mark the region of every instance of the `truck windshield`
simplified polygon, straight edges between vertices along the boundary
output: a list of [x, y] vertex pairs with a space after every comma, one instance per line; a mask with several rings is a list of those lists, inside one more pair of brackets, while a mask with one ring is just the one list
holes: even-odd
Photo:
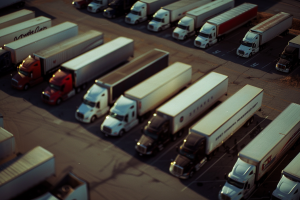
[[158, 136], [155, 132], [148, 129], [147, 128], [144, 132], [145, 135], [155, 140], [159, 139], [158, 138]]
[[206, 38], [209, 38], [209, 34], [204, 33], [200, 32], [199, 31], [199, 36]]
[[187, 30], [189, 28], [187, 26], [181, 25], [179, 23], [177, 27], [183, 29], [183, 30]]
[[248, 47], [252, 47], [252, 43], [246, 41], [242, 41], [241, 44]]
[[162, 19], [155, 17], [154, 16], [153, 20], [159, 22], [163, 21], [162, 20]]
[[114, 118], [119, 119], [117, 120], [123, 121], [124, 117], [124, 116], [119, 115], [116, 113], [112, 112], [111, 111], [109, 115]]
[[232, 179], [228, 177], [228, 178], [227, 182], [232, 185], [240, 189], [243, 189], [244, 185], [244, 183], [241, 183]]
[[139, 12], [137, 11], [132, 10], [129, 12], [135, 15], [139, 15]]
[[22, 70], [19, 70], [19, 74], [20, 73], [25, 76], [30, 77], [30, 73]]
[[285, 54], [281, 54], [280, 58], [285, 59], [291, 61], [292, 60], [291, 56]]
[[185, 148], [180, 148], [179, 150], [179, 154], [188, 158], [192, 160], [196, 159], [195, 158], [194, 154], [190, 153], [191, 152], [184, 149]]
[[83, 103], [91, 107], [95, 107], [96, 103], [95, 103], [91, 101], [89, 101], [85, 99], [83, 99]]
[[50, 82], [50, 88], [54, 89], [55, 90], [60, 91], [61, 89], [61, 87], [57, 85], [51, 84]]

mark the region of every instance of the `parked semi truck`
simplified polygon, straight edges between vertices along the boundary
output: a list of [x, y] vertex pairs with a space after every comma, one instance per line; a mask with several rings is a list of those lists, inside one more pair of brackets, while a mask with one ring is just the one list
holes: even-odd
[[19, 40], [6, 44], [2, 50], [0, 47], [0, 72], [7, 71], [12, 69], [19, 64], [29, 55], [33, 53], [46, 48], [78, 34], [78, 25], [70, 22], [65, 22], [47, 29], [41, 32], [36, 33], [27, 37], [23, 40]]
[[115, 18], [124, 14], [125, 14], [130, 11], [130, 9], [132, 6], [137, 0], [113, 0], [110, 4], [109, 2], [108, 8], [104, 10], [103, 15], [104, 17], [109, 18]]
[[17, 157], [1, 165], [0, 166], [0, 192], [2, 200], [8, 200], [20, 194], [30, 188], [38, 184], [43, 181], [47, 178], [55, 174], [55, 159], [53, 154], [45, 149], [39, 146], [38, 146], [23, 155]]
[[104, 10], [104, 9], [108, 7], [108, 4], [113, 0], [93, 0], [92, 2], [88, 4], [87, 10], [90, 12], [95, 13], [97, 13]]
[[187, 12], [186, 16], [185, 16], [179, 21], [177, 26], [173, 32], [172, 37], [179, 40], [185, 40], [189, 37], [193, 36], [203, 25], [206, 21], [206, 20], [226, 11], [234, 7], [234, 0], [217, 0], [219, 1], [214, 1], [206, 4], [200, 7], [194, 9]]
[[272, 195], [271, 200], [291, 200], [295, 199], [296, 200], [300, 198], [300, 191], [299, 193], [300, 187], [300, 153], [298, 153], [298, 155], [282, 170], [281, 177], [276, 189], [273, 191]]
[[0, 1], [0, 9], [10, 6], [14, 5], [15, 6], [18, 8], [23, 7], [25, 4], [26, 3], [22, 0], [11, 0], [7, 1], [9, 0], [3, 0], [5, 1]]
[[52, 189], [44, 194], [36, 198], [31, 198], [29, 199], [38, 200], [85, 200], [89, 200], [89, 193], [87, 183], [86, 181], [80, 178], [74, 174], [70, 172], [64, 176]]
[[249, 126], [254, 120], [253, 114], [262, 107], [263, 89], [258, 88], [250, 85], [246, 85], [232, 96], [192, 126], [189, 130], [189, 134], [184, 140], [183, 144], [177, 149], [178, 153], [179, 153], [173, 162], [171, 162], [169, 170], [171, 174], [182, 179], [186, 179], [193, 176], [195, 172], [199, 170], [203, 165], [215, 155], [221, 145], [238, 130], [244, 125]]
[[163, 105], [158, 108], [151, 119], [142, 131], [143, 134], [138, 141], [135, 148], [140, 155], [148, 155], [155, 154], [163, 149], [168, 142], [172, 140], [174, 141], [183, 134], [185, 127], [196, 119], [209, 108], [214, 104], [225, 94], [227, 94], [228, 82], [228, 76], [218, 73], [212, 72], [207, 75], [176, 96]]
[[143, 81], [168, 66], [169, 53], [158, 49], [154, 49], [138, 57], [127, 64], [96, 80], [93, 86], [88, 90], [83, 99], [83, 103], [80, 105], [75, 114], [76, 119], [82, 122], [91, 123], [108, 112], [110, 108], [119, 96], [123, 94], [127, 90], [139, 83]]
[[264, 21], [258, 24], [249, 30], [246, 34], [242, 41], [240, 46], [237, 50], [236, 53], [237, 55], [242, 57], [249, 58], [260, 50], [264, 48], [266, 43], [273, 39], [280, 34], [286, 35], [288, 33], [288, 29], [291, 28], [292, 24], [293, 17], [292, 15], [288, 13], [281, 12]]
[[227, 34], [236, 29], [246, 24], [250, 24], [253, 19], [257, 17], [257, 5], [249, 3], [244, 3], [213, 18], [208, 20], [201, 28], [199, 33], [194, 42], [194, 45], [199, 48], [207, 48], [212, 45], [224, 39]]
[[131, 9], [130, 13], [125, 17], [125, 22], [129, 24], [138, 24], [148, 19], [158, 10], [163, 6], [170, 4], [179, 0], [139, 0], [141, 1], [137, 1], [131, 8]]
[[9, 43], [26, 37], [51, 27], [51, 20], [52, 19], [41, 16], [41, 17], [34, 18], [17, 24], [1, 29], [0, 34], [0, 45], [2, 46]]
[[300, 135], [300, 105], [292, 103], [274, 120], [244, 148], [239, 152], [237, 160], [232, 170], [229, 174], [226, 182], [219, 194], [219, 199], [225, 200], [230, 199], [234, 200], [236, 199], [247, 198], [255, 188], [259, 186], [268, 175], [271, 170], [281, 158], [298, 139]]
[[175, 2], [166, 6], [164, 6], [160, 9], [153, 15], [153, 19], [149, 23], [147, 27], [149, 31], [159, 32], [168, 28], [172, 25], [178, 22], [178, 20], [179, 20], [184, 17], [186, 13], [190, 10], [208, 3], [212, 1], [210, 0], [182, 0]]
[[81, 9], [87, 7], [89, 3], [90, 3], [94, 0], [73, 0], [72, 3], [73, 6], [79, 9]]
[[5, 15], [1, 17], [0, 18], [0, 29], [2, 29], [13, 25], [16, 24], [32, 19], [35, 17], [35, 13], [36, 12], [32, 11], [26, 9], [25, 9]]
[[23, 62], [18, 69], [19, 73], [15, 74], [12, 79], [11, 84], [14, 88], [22, 90], [28, 90], [28, 88], [33, 86], [43, 81], [47, 77], [56, 71], [61, 64], [73, 58], [94, 48], [102, 44], [103, 44], [103, 33], [93, 30], [84, 33], [70, 38], [47, 48], [36, 52], [26, 58]]
[[3, 128], [0, 127], [0, 161], [5, 158], [15, 153], [15, 140], [14, 135], [9, 132]]
[[103, 133], [107, 136], [121, 136], [139, 123], [139, 121], [142, 122], [149, 115], [151, 111], [171, 97], [177, 93], [185, 87], [191, 82], [192, 72], [191, 66], [180, 62], [177, 62], [172, 65], [159, 72], [125, 92], [124, 95], [121, 95], [110, 110], [109, 114], [101, 125], [100, 128]]
[[284, 50], [279, 56], [278, 62], [276, 64], [276, 68], [279, 72], [280, 71], [287, 73], [294, 69], [295, 68], [300, 64], [300, 35], [296, 36], [296, 37], [289, 41], [288, 45], [286, 46]]
[[42, 93], [41, 97], [44, 102], [50, 104], [54, 105], [54, 104], [58, 105], [64, 100], [65, 100], [85, 89], [88, 82], [92, 80], [114, 68], [118, 65], [126, 61], [129, 57], [133, 57], [134, 49], [134, 43], [132, 39], [127, 38], [123, 37], [119, 37], [99, 47], [93, 49], [69, 61], [62, 64], [61, 67], [53, 76], [49, 81], [49, 85]]

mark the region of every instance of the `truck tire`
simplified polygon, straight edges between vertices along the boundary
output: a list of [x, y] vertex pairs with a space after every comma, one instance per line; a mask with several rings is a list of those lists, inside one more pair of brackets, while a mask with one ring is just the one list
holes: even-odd
[[79, 87], [77, 88], [76, 89], [76, 93], [80, 93], [81, 92], [81, 88]]
[[187, 36], [184, 36], [183, 40], [186, 41], [187, 40]]
[[192, 170], [189, 175], [189, 178], [192, 178], [194, 174], [194, 170]]
[[178, 133], [178, 137], [181, 137], [183, 134], [183, 129], [181, 129]]
[[209, 44], [208, 43], [205, 47], [205, 49], [209, 48]]
[[60, 99], [59, 97], [56, 101], [56, 105], [60, 105], [62, 101], [61, 97]]
[[249, 127], [250, 123], [250, 120], [249, 120], [245, 123], [245, 127]]
[[175, 141], [177, 140], [177, 134], [175, 134], [172, 136], [172, 140]]
[[250, 119], [250, 123], [253, 123], [254, 119], [254, 117], [253, 115]]
[[81, 90], [85, 90], [87, 85], [88, 84], [84, 83], [81, 88], [83, 89]]
[[97, 118], [94, 114], [91, 118], [90, 123], [93, 123]]
[[162, 28], [160, 28], [159, 27], [158, 32], [161, 32], [162, 30]]
[[249, 56], [250, 59], [252, 57], [252, 53], [250, 53]]
[[27, 91], [29, 88], [29, 84], [25, 84], [24, 89], [24, 91]]
[[119, 137], [122, 137], [124, 134], [124, 130], [122, 128], [119, 133]]
[[208, 155], [207, 156], [207, 161], [210, 161], [212, 159], [212, 155], [210, 154]]

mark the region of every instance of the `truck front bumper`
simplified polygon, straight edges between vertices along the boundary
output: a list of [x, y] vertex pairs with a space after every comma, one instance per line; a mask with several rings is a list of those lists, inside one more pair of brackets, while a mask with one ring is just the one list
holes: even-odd
[[23, 85], [19, 85], [17, 81], [11, 80], [11, 86], [16, 89], [21, 90], [23, 90]]
[[249, 54], [242, 54], [237, 52], [236, 54], [241, 57], [245, 58], [249, 58]]
[[204, 49], [206, 45], [207, 44], [204, 44], [200, 42], [195, 40], [194, 42], [194, 46], [198, 47], [199, 48]]
[[43, 95], [42, 93], [41, 98], [43, 102], [48, 104], [51, 105], [55, 105], [56, 104], [56, 100], [50, 100], [50, 97], [49, 99], [47, 95]]
[[289, 69], [287, 68], [283, 69], [278, 67], [279, 66], [276, 66], [276, 70], [287, 73], [289, 73]]
[[181, 175], [175, 173], [171, 171], [169, 172], [176, 177], [180, 178], [181, 179], [188, 179], [189, 178], [189, 174], [185, 174]]
[[90, 123], [90, 116], [86, 118], [84, 116], [82, 113], [75, 112], [75, 117], [78, 121], [86, 123]]

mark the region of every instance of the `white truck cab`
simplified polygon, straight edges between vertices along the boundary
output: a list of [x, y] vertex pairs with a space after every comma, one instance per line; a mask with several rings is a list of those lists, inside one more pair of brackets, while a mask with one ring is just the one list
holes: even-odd
[[153, 17], [152, 21], [150, 21], [147, 27], [149, 31], [150, 30], [155, 32], [159, 32], [170, 27], [170, 21], [169, 11], [163, 9], [159, 9], [153, 16]]
[[93, 0], [92, 2], [88, 4], [87, 10], [90, 12], [95, 13], [97, 13], [104, 10], [107, 6], [109, 2], [107, 1], [109, 0]]
[[130, 99], [122, 95], [121, 96], [120, 98], [119, 98], [111, 109], [109, 114], [104, 121], [101, 126], [101, 130], [104, 130], [106, 136], [110, 135], [111, 136], [121, 136], [127, 131], [139, 123], [139, 121], [137, 117], [137, 105], [136, 101]]
[[103, 115], [109, 111], [108, 98], [107, 99], [108, 93], [108, 92], [106, 88], [99, 87], [97, 84], [94, 84], [87, 92], [84, 96], [83, 99], [83, 103], [80, 105], [75, 114], [76, 119], [82, 122], [88, 123], [92, 123], [93, 122], [99, 117]]
[[300, 183], [292, 180], [287, 177], [284, 175], [282, 175], [281, 179], [277, 186], [276, 190], [273, 191], [271, 200], [278, 200], [282, 199], [287, 200], [298, 200], [300, 197], [300, 190], [299, 192], [300, 187]]
[[[195, 34], [194, 19], [193, 19], [189, 17], [185, 16], [179, 22], [177, 26], [173, 32], [173, 37], [181, 40], [186, 40], [188, 36], [189, 37]], [[179, 35], [176, 38], [175, 36], [175, 35]]]
[[131, 24], [137, 24], [142, 22], [146, 20], [147, 20], [147, 4], [139, 1], [137, 1], [132, 7], [130, 13], [126, 15], [125, 22]]
[[194, 42], [194, 45], [200, 48], [207, 48], [212, 45], [216, 43], [217, 43], [216, 30], [217, 29], [215, 25], [209, 23], [205, 23], [202, 28], [201, 28], [199, 33]]
[[250, 57], [259, 51], [259, 34], [256, 33], [251, 31], [251, 33], [249, 30], [241, 42], [241, 44], [237, 50], [237, 55], [241, 56], [242, 57], [248, 58]]
[[242, 198], [243, 197], [248, 197], [255, 188], [255, 182], [254, 184], [255, 180], [256, 167], [245, 162], [238, 158], [238, 159], [232, 170], [228, 175], [227, 181], [226, 182], [219, 194], [219, 199], [226, 199], [226, 197], [230, 197], [231, 200], [238, 200]]

